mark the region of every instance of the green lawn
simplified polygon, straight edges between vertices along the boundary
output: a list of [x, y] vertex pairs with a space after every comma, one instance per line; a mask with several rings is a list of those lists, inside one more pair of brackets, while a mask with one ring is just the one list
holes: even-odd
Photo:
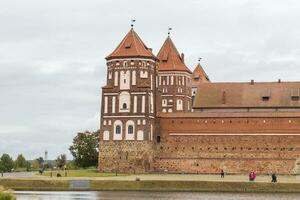
[[[116, 176], [116, 174], [114, 173], [101, 173], [95, 169], [81, 169], [79, 170], [67, 170], [67, 177], [105, 177]], [[56, 177], [58, 173], [62, 175], [62, 177], [65, 177], [65, 171], [63, 170], [55, 170], [57, 171], [52, 171], [52, 176], [55, 177]], [[46, 171], [42, 174], [45, 176], [50, 177], [51, 172], [50, 171]], [[124, 176], [128, 174], [118, 173], [118, 176]]]

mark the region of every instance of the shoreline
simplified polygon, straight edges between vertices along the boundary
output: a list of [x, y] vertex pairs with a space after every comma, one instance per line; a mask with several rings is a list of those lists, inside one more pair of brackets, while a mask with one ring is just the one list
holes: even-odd
[[253, 192], [266, 193], [300, 193], [300, 183], [278, 183], [254, 182], [245, 182], [213, 181], [199, 181], [195, 180], [191, 181], [177, 180], [142, 180], [138, 181], [132, 180], [108, 180], [78, 179], [26, 179], [0, 178], [0, 183], [3, 187], [12, 189], [16, 191], [142, 191], [165, 192], [241, 192], [241, 193], [245, 192], [249, 193]]

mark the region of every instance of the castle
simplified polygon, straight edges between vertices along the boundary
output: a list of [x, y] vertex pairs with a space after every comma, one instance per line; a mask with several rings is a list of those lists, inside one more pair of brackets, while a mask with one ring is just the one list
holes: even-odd
[[113, 52], [106, 57], [107, 65], [107, 83], [102, 89], [102, 98], [100, 128], [99, 171], [117, 171], [131, 173], [139, 172], [200, 173], [216, 173], [222, 169], [232, 173], [243, 173], [252, 170], [263, 173], [275, 172], [285, 174], [300, 173], [300, 82], [256, 82], [212, 83], [199, 63], [192, 72], [185, 64], [184, 55], [179, 53], [169, 35], [156, 56], [152, 53], [152, 49], [148, 48], [132, 27], [131, 29]]

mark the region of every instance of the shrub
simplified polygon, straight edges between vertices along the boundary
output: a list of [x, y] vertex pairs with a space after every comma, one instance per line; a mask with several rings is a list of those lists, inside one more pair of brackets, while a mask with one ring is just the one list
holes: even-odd
[[16, 200], [15, 196], [13, 195], [11, 191], [5, 190], [4, 189], [4, 188], [0, 186], [0, 200]]

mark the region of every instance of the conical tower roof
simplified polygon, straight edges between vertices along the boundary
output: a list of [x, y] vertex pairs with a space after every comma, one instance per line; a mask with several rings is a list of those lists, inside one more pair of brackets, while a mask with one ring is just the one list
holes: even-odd
[[206, 73], [200, 63], [198, 63], [194, 70], [192, 74], [192, 85], [198, 85], [200, 83], [206, 82], [210, 82], [208, 75]]
[[147, 47], [138, 35], [134, 30], [132, 27], [131, 29], [123, 39], [117, 47], [111, 54], [106, 57], [107, 60], [114, 58], [124, 58], [135, 57], [152, 58], [157, 59], [153, 53], [152, 53], [150, 48]]
[[174, 44], [169, 36], [168, 36], [160, 50], [157, 56], [159, 60], [158, 70], [161, 71], [184, 71], [190, 73], [192, 73], [184, 63], [184, 58], [181, 57], [179, 53]]

